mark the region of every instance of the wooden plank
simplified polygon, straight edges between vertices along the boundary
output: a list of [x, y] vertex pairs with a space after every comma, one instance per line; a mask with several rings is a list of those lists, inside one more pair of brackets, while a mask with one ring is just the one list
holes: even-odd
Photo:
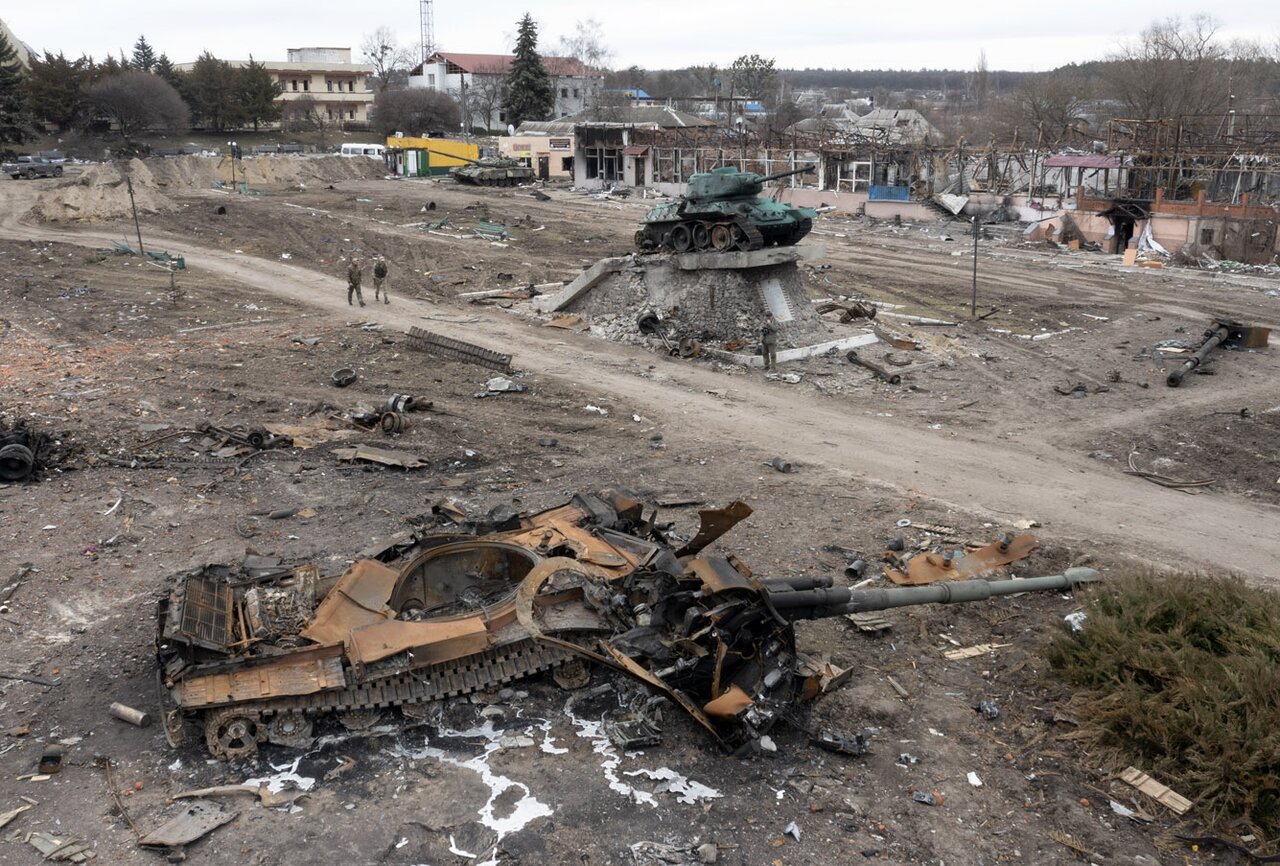
[[1134, 767], [1130, 766], [1119, 774], [1119, 778], [1126, 783], [1154, 799], [1180, 816], [1184, 814], [1191, 809], [1193, 803], [1143, 772]]

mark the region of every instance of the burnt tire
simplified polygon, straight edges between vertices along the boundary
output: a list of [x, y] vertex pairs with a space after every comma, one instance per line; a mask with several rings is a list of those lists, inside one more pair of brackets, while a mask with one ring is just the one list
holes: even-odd
[[63, 176], [63, 169], [59, 166], [54, 169], [53, 174], [55, 178]]
[[28, 447], [17, 443], [13, 443], [0, 448], [0, 481], [11, 482], [23, 481], [31, 475], [34, 469], [34, 455]]

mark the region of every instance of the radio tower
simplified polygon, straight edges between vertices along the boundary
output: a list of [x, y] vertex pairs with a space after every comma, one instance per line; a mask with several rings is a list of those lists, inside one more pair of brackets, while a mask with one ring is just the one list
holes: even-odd
[[421, 59], [424, 64], [435, 49], [434, 22], [433, 0], [420, 0], [421, 48]]

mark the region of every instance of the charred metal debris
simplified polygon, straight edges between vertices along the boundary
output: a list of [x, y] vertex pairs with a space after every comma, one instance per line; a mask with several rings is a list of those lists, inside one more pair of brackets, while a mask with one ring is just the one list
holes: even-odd
[[[947, 580], [930, 586], [857, 590], [834, 586], [831, 577], [769, 578], [757, 575], [733, 554], [709, 553], [706, 548], [753, 513], [743, 501], [700, 512], [700, 528], [690, 540], [680, 536], [650, 508], [622, 489], [578, 494], [563, 505], [524, 516], [502, 505], [477, 518], [445, 505], [433, 509], [433, 524], [363, 553], [343, 574], [322, 575], [316, 565], [248, 570], [211, 566], [175, 575], [157, 609], [157, 650], [166, 735], [175, 747], [198, 728], [210, 753], [223, 760], [247, 758], [265, 741], [293, 748], [310, 744], [316, 724], [329, 716], [351, 730], [367, 729], [392, 713], [424, 723], [439, 715], [439, 702], [549, 670], [565, 689], [588, 686], [593, 670], [624, 675], [679, 706], [724, 749], [737, 752], [771, 745], [764, 733], [848, 675], [796, 651], [795, 621], [919, 604], [960, 602], [1034, 590], [1061, 590], [1098, 577], [1090, 568], [1020, 581]], [[653, 741], [650, 713], [644, 711], [611, 724], [610, 737], [625, 744]], [[859, 741], [830, 732], [813, 734], [823, 747], [856, 754]]]

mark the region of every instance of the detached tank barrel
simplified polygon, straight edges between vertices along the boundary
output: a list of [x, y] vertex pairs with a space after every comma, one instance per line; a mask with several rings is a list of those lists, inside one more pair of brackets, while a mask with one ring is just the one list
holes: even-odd
[[1205, 331], [1205, 339], [1192, 356], [1185, 361], [1176, 369], [1168, 374], [1166, 384], [1170, 387], [1178, 387], [1186, 375], [1198, 368], [1211, 351], [1215, 349], [1230, 337], [1232, 329], [1228, 324], [1215, 322], [1215, 327]]
[[1096, 581], [1101, 577], [1096, 570], [1088, 568], [1071, 568], [1060, 574], [1033, 578], [992, 581], [973, 579], [957, 581], [945, 581], [926, 586], [853, 590], [849, 588], [816, 588], [792, 591], [776, 591], [770, 587], [768, 591], [769, 602], [783, 616], [791, 620], [819, 618], [925, 604], [946, 604], [978, 601], [993, 597], [1035, 591], [1057, 591], [1071, 588], [1077, 584]]
[[759, 178], [759, 183], [764, 183], [769, 181], [788, 177], [799, 174], [815, 172], [815, 167], [811, 165], [799, 169], [767, 175]]

